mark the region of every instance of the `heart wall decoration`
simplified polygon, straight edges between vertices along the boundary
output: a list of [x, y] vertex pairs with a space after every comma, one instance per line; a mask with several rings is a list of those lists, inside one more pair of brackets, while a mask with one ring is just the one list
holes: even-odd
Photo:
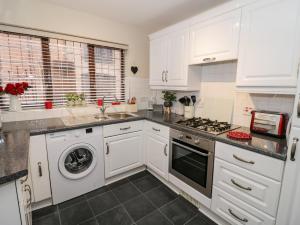
[[138, 67], [136, 66], [131, 66], [131, 70], [133, 74], [136, 74], [138, 71]]

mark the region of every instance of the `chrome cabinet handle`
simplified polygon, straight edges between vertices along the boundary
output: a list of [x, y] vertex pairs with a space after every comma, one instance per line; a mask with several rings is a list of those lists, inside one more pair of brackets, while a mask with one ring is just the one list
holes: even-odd
[[110, 143], [106, 143], [106, 155], [108, 155], [110, 151], [109, 144]]
[[29, 199], [27, 201], [27, 206], [31, 204], [32, 199], [32, 195], [31, 188], [27, 183], [24, 187], [24, 190], [29, 192]]
[[245, 163], [251, 164], [255, 164], [255, 162], [253, 161], [248, 161], [243, 159], [239, 157], [234, 154], [233, 153], [233, 157], [238, 160]]
[[165, 82], [164, 77], [165, 71], [162, 71], [162, 82]]
[[244, 218], [242, 218], [238, 216], [234, 213], [233, 212], [231, 209], [228, 209], [229, 212], [232, 216], [240, 221], [247, 223], [248, 221], [248, 219]]
[[168, 144], [166, 144], [164, 148], [164, 152], [165, 156], [168, 156], [167, 152], [167, 148]]
[[165, 82], [168, 82], [168, 70], [166, 70], [165, 77]]
[[295, 137], [294, 136], [293, 141], [291, 149], [291, 153], [290, 158], [291, 161], [295, 161], [295, 155], [297, 147], [297, 144], [299, 140], [299, 139]]
[[216, 57], [211, 57], [213, 58], [205, 58], [204, 57], [203, 62], [211, 62], [216, 61]]
[[38, 162], [38, 168], [39, 176], [42, 177], [42, 171], [41, 162]]
[[128, 127], [120, 128], [121, 131], [127, 130], [131, 128], [130, 126]]
[[154, 128], [154, 127], [151, 129], [157, 132], [160, 132], [160, 129]]
[[245, 187], [239, 184], [233, 179], [231, 179], [231, 182], [236, 186], [242, 189], [249, 191], [253, 190], [252, 189], [251, 187]]

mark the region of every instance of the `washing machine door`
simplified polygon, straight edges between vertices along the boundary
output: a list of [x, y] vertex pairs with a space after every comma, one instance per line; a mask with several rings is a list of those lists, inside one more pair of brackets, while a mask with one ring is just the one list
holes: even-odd
[[91, 145], [85, 144], [77, 144], [79, 145], [74, 145], [65, 150], [61, 155], [59, 159], [58, 166], [60, 173], [65, 177], [72, 180], [84, 178], [85, 177], [92, 172], [95, 167], [97, 163], [97, 156], [96, 151]]

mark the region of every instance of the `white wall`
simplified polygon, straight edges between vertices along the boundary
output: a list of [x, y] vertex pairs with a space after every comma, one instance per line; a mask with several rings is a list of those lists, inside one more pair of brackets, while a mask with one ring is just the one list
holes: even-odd
[[[286, 95], [254, 94], [236, 92], [236, 76], [237, 62], [235, 61], [226, 62], [203, 65], [201, 69], [201, 81], [199, 84], [199, 91], [195, 92], [177, 92], [176, 94], [178, 99], [186, 95], [189, 96], [196, 95], [199, 101], [196, 105], [196, 110], [195, 115], [212, 119], [216, 119], [231, 122], [238, 125], [249, 127], [250, 121], [250, 111], [255, 109], [258, 110], [267, 110], [284, 112], [290, 114], [292, 113], [294, 101], [294, 96]], [[178, 102], [174, 104], [173, 111], [179, 114], [183, 114], [183, 106]], [[162, 92], [157, 92], [158, 102], [162, 103], [163, 102], [160, 98]]]
[[[36, 0], [0, 0], [0, 23], [27, 27], [81, 36], [117, 43], [128, 44], [129, 48], [127, 58], [127, 69], [126, 71], [127, 81], [129, 76], [131, 81], [126, 83], [135, 83], [134, 79], [137, 77], [137, 82], [143, 83], [144, 93], [135, 85], [128, 85], [127, 88], [131, 87], [134, 90], [127, 90], [126, 94], [132, 93], [139, 97], [137, 101], [143, 101], [138, 105], [145, 106], [146, 104], [147, 98], [146, 98], [150, 91], [149, 86], [144, 83], [148, 84], [149, 68], [149, 43], [147, 33], [134, 26], [126, 25], [112, 21], [93, 15]], [[137, 74], [134, 76], [130, 70], [131, 65], [138, 66], [139, 70]]]
[[[88, 37], [112, 42], [128, 44], [129, 46], [128, 65], [135, 65], [139, 66], [138, 76], [148, 77], [148, 48], [149, 42], [146, 34], [135, 27], [122, 24], [107, 20], [97, 16], [51, 4], [36, 0], [0, 0], [0, 22], [9, 24], [41, 29], [75, 35]], [[132, 74], [127, 71], [127, 74]]]

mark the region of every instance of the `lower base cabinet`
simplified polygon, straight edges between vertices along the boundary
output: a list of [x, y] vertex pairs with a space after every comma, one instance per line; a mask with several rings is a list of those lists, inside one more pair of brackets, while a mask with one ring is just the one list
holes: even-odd
[[145, 137], [146, 160], [146, 165], [155, 172], [162, 177], [166, 179], [168, 179], [168, 168], [169, 162], [168, 164], [169, 158], [169, 143], [168, 139], [166, 139], [157, 135], [147, 133]]
[[135, 132], [104, 138], [104, 143], [105, 165], [105, 179], [128, 171], [135, 168], [142, 166], [144, 163], [143, 148], [142, 150], [143, 131], [138, 131], [140, 132]]

